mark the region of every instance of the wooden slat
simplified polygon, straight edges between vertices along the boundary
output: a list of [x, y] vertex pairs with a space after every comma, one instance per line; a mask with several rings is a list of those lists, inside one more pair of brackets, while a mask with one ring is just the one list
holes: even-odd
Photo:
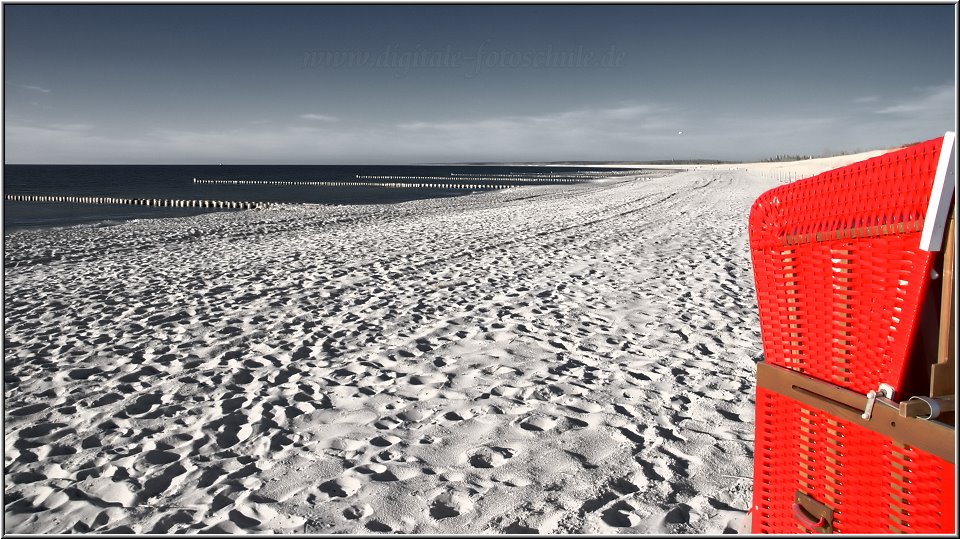
[[867, 398], [863, 395], [839, 386], [797, 372], [790, 369], [761, 362], [757, 364], [757, 385], [794, 400], [807, 407], [826, 412], [840, 419], [853, 423], [904, 444], [923, 450], [951, 463], [955, 463], [955, 431], [953, 427], [942, 422], [899, 416], [899, 404], [877, 398], [871, 420], [861, 418]]
[[955, 282], [954, 266], [955, 260], [954, 238], [955, 234], [955, 218], [951, 215], [947, 229], [942, 279], [942, 288], [938, 356], [937, 364], [932, 366], [930, 397], [941, 397], [955, 394], [955, 351], [953, 346], [955, 335], [955, 317], [953, 301]]

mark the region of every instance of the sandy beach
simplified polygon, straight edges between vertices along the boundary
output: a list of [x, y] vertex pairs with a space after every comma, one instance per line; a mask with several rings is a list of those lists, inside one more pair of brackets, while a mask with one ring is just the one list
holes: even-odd
[[459, 197], [370, 206], [294, 206], [136, 222], [107, 227], [15, 231], [6, 235], [4, 369], [5, 531], [19, 533], [126, 532], [499, 533], [723, 533], [737, 530], [751, 502], [755, 364], [762, 356], [747, 237], [748, 208], [760, 193], [778, 184], [776, 172], [810, 175], [883, 152], [804, 162], [661, 168], [641, 176], [605, 179], [578, 185], [538, 186]]

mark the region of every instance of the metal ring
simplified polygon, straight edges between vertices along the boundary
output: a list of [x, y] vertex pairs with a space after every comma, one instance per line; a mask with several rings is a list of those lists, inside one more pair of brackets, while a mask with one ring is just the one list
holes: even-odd
[[939, 417], [941, 410], [936, 400], [927, 397], [921, 396], [913, 396], [907, 401], [919, 400], [927, 404], [930, 409], [930, 413], [925, 417], [918, 417], [921, 419], [935, 419]]

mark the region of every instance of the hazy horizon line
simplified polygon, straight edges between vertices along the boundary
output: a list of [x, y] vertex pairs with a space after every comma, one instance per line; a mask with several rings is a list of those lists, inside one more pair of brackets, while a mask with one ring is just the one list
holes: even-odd
[[[210, 166], [214, 167], [221, 166], [382, 166], [386, 167], [393, 166], [548, 166], [611, 165], [649, 165], [675, 163], [680, 164], [697, 164], [690, 162], [698, 161], [719, 164], [742, 164], [768, 162], [763, 160], [732, 160], [709, 158], [667, 158], [661, 159], [626, 160], [574, 160], [552, 161], [461, 161], [439, 162], [387, 163], [188, 163], [39, 163], [35, 162], [25, 163], [4, 162], [4, 166], [10, 165], [17, 166]], [[840, 156], [896, 149], [911, 145], [916, 143], [909, 143], [885, 148], [860, 149], [827, 155], [813, 155], [801, 160], [816, 159], [823, 159]], [[784, 153], [789, 156], [794, 154]]]

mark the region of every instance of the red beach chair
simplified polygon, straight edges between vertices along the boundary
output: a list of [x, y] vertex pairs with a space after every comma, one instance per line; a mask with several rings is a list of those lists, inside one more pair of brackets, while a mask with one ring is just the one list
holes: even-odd
[[752, 533], [955, 533], [954, 339], [952, 217], [954, 132], [947, 135], [773, 189], [759, 196], [750, 213], [749, 233], [765, 360], [758, 365], [753, 504], [750, 513]]

